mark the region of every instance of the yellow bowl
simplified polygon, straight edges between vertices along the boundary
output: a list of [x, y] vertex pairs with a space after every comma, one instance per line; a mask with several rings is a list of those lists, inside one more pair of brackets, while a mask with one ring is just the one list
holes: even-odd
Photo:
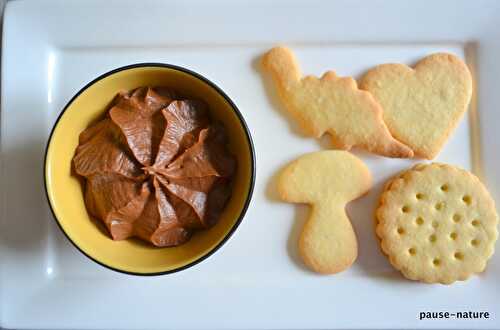
[[[235, 231], [242, 220], [250, 202], [255, 180], [255, 155], [249, 130], [241, 114], [235, 105], [223, 91], [210, 81], [198, 74], [187, 69], [171, 65], [155, 63], [144, 63], [123, 67], [104, 74], [82, 88], [68, 103], [57, 120], [48, 141], [45, 158], [45, 186], [48, 200], [57, 223], [70, 241], [84, 254], [96, 262], [113, 270], [136, 275], [157, 275], [175, 272], [188, 268], [207, 258], [223, 245]], [[133, 89], [141, 86], [163, 86], [170, 87], [186, 97], [204, 100], [210, 107], [211, 116], [223, 122], [230, 138], [229, 150], [237, 157], [238, 167], [234, 182], [232, 195], [218, 223], [211, 229], [196, 233], [188, 243], [177, 247], [163, 248], [152, 247], [134, 240], [114, 241], [92, 221], [85, 207], [82, 187], [79, 179], [71, 174], [71, 161], [78, 143], [78, 136], [92, 121], [101, 116], [115, 95], [120, 91]]]

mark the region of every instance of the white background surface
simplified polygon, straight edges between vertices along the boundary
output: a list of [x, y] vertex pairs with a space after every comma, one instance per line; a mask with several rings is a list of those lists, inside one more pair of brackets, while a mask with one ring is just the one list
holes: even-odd
[[[0, 326], [16, 328], [275, 328], [500, 328], [500, 254], [495, 255], [484, 274], [452, 286], [428, 285], [404, 280], [380, 253], [373, 231], [373, 210], [383, 182], [398, 171], [412, 165], [414, 161], [388, 159], [357, 152], [372, 170], [376, 185], [369, 194], [348, 207], [360, 244], [359, 258], [351, 269], [335, 276], [318, 276], [306, 270], [297, 258], [296, 242], [300, 228], [307, 215], [307, 207], [277, 203], [272, 184], [275, 173], [290, 160], [304, 153], [329, 147], [328, 139], [317, 141], [301, 136], [296, 127], [283, 112], [272, 89], [264, 84], [258, 65], [259, 55], [277, 43], [287, 43], [296, 52], [305, 74], [318, 74], [333, 68], [341, 75], [358, 76], [375, 64], [394, 61], [411, 64], [426, 54], [437, 51], [450, 51], [466, 59], [477, 74], [479, 86], [478, 111], [481, 121], [481, 145], [471, 144], [471, 138], [480, 126], [467, 115], [437, 160], [462, 166], [479, 173], [499, 202], [500, 175], [496, 172], [499, 164], [500, 137], [495, 125], [500, 119], [497, 110], [500, 96], [496, 77], [500, 75], [500, 51], [497, 26], [500, 15], [500, 4], [491, 1], [406, 4], [395, 1], [353, 2], [280, 2], [273, 5], [262, 2], [198, 2], [114, 1], [100, 2], [19, 1], [10, 4], [6, 16], [2, 76], [2, 205], [0, 223]], [[181, 273], [152, 278], [140, 278], [114, 273], [95, 264], [80, 254], [67, 242], [54, 223], [45, 200], [42, 173], [45, 142], [54, 121], [66, 102], [84, 85], [98, 75], [122, 65], [148, 61], [171, 63], [188, 67], [206, 76], [220, 86], [237, 104], [251, 129], [257, 153], [257, 181], [252, 204], [241, 226], [225, 246], [206, 261]], [[483, 321], [450, 320], [418, 321], [418, 312], [427, 311], [490, 311], [492, 318]]]

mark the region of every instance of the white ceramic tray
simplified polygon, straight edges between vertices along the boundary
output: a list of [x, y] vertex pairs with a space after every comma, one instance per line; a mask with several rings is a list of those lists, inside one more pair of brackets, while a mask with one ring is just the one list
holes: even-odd
[[[335, 276], [319, 276], [305, 270], [296, 256], [296, 240], [308, 208], [276, 202], [271, 179], [282, 165], [303, 153], [327, 148], [330, 143], [303, 137], [281, 111], [274, 92], [263, 84], [258, 65], [260, 54], [277, 43], [289, 44], [296, 52], [305, 73], [318, 74], [333, 68], [340, 74], [357, 76], [375, 64], [396, 61], [410, 64], [426, 54], [437, 51], [450, 51], [466, 59], [478, 83], [471, 109], [437, 159], [471, 169], [483, 179], [500, 204], [500, 112], [499, 78], [500, 74], [500, 2], [488, 1], [341, 1], [317, 2], [219, 1], [201, 2], [181, 1], [145, 1], [12, 1], [6, 8], [3, 36], [1, 108], [1, 135], [0, 302], [0, 327], [13, 328], [179, 329], [192, 328], [284, 329], [289, 328], [500, 328], [500, 252], [493, 257], [484, 274], [451, 286], [427, 285], [404, 280], [381, 255], [374, 236], [372, 212], [383, 182], [390, 176], [414, 163], [357, 153], [369, 166], [377, 184], [369, 194], [348, 207], [360, 243], [359, 258], [351, 269]], [[220, 250], [201, 264], [176, 274], [147, 278], [118, 274], [91, 262], [68, 243], [56, 226], [49, 211], [43, 190], [42, 163], [47, 134], [63, 106], [81, 87], [100, 74], [123, 65], [145, 61], [180, 64], [207, 76], [228, 93], [242, 111], [252, 132], [257, 154], [257, 179], [253, 201], [242, 224], [231, 239]], [[420, 311], [470, 311], [490, 311], [490, 319], [479, 320], [440, 319], [419, 321]]]

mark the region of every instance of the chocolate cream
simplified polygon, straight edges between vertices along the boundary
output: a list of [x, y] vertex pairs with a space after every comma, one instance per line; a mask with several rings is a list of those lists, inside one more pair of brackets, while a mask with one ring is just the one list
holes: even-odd
[[142, 87], [130, 92], [117, 94], [105, 118], [80, 133], [79, 142], [73, 160], [75, 172], [86, 179], [85, 203], [89, 213], [103, 222], [114, 240], [121, 240], [131, 237], [137, 237], [159, 247], [174, 246], [186, 242], [196, 230], [206, 229], [215, 225], [231, 194], [231, 181], [236, 168], [236, 160], [226, 148], [228, 142], [223, 125], [210, 121], [207, 105], [201, 101], [180, 99], [171, 89]]

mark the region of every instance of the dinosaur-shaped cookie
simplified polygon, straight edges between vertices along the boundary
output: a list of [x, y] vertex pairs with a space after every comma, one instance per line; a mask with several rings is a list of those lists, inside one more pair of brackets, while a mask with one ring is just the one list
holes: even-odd
[[372, 186], [371, 175], [366, 165], [358, 158], [346, 151], [330, 150], [302, 155], [283, 169], [278, 178], [277, 187], [281, 199], [288, 202], [299, 203], [308, 203], [311, 207], [311, 215], [305, 224], [299, 239], [299, 252], [305, 264], [314, 271], [325, 274], [331, 274], [340, 272], [348, 268], [355, 260], [357, 256], [357, 242], [355, 234], [345, 210], [346, 204], [366, 193]]
[[284, 47], [275, 47], [265, 54], [262, 60], [263, 68], [273, 77], [281, 98], [286, 108], [300, 124], [308, 135], [318, 138], [327, 132], [331, 135], [334, 146], [340, 149], [348, 150], [355, 146], [383, 156], [405, 158], [413, 156], [413, 151], [408, 147], [392, 137], [383, 120], [382, 108], [369, 92], [358, 89], [356, 81], [350, 77], [339, 77], [332, 71], [326, 72], [320, 79], [312, 76], [301, 77], [300, 70], [294, 56], [290, 50]]

